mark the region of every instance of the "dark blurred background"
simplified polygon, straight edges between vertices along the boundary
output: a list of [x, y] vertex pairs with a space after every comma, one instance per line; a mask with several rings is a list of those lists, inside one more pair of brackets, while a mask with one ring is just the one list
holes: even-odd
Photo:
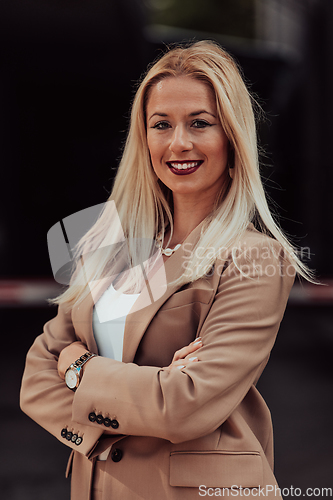
[[[62, 218], [107, 199], [126, 135], [129, 108], [137, 81], [149, 62], [156, 57], [167, 43], [210, 38], [217, 41], [235, 57], [243, 69], [245, 79], [264, 109], [267, 118], [259, 124], [260, 145], [266, 153], [262, 157], [262, 174], [272, 209], [279, 213], [281, 226], [296, 244], [304, 248], [303, 255], [325, 286], [295, 285], [271, 360], [260, 383], [260, 389], [272, 410], [276, 445], [276, 476], [282, 488], [333, 487], [332, 375], [333, 319], [333, 263], [331, 257], [333, 200], [332, 135], [333, 97], [333, 0], [3, 0], [0, 4], [0, 164], [2, 179], [0, 186], [0, 308], [4, 354], [1, 361], [6, 373], [1, 401], [1, 498], [8, 500], [53, 500], [69, 498], [69, 484], [63, 476], [68, 450], [19, 411], [18, 394], [26, 352], [46, 321], [55, 315], [56, 310], [46, 305], [45, 299], [59, 290], [52, 277], [46, 242], [47, 230]], [[316, 498], [325, 498], [321, 491]]]

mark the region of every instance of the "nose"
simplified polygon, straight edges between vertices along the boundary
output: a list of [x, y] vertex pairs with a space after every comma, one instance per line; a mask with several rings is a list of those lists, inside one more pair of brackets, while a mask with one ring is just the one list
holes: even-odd
[[191, 141], [191, 137], [189, 132], [184, 126], [180, 125], [181, 126], [176, 126], [174, 130], [169, 148], [173, 153], [179, 153], [184, 151], [188, 151], [193, 149], [193, 144]]

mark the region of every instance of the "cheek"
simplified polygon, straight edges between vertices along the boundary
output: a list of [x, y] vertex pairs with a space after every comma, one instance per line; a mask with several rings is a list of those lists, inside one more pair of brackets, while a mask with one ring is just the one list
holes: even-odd
[[147, 135], [147, 144], [150, 158], [150, 162], [153, 170], [157, 176], [159, 176], [158, 167], [159, 162], [158, 161], [159, 156], [158, 155], [156, 146], [155, 141], [149, 140], [149, 135]]
[[156, 149], [155, 142], [157, 141], [154, 141], [151, 135], [151, 134], [148, 133], [147, 136], [147, 143], [150, 154], [153, 155], [154, 153], [155, 147]]
[[223, 165], [227, 159], [228, 155], [228, 142], [223, 140], [220, 139], [222, 138], [217, 138], [217, 140], [213, 140], [208, 143], [206, 143], [204, 147], [206, 150], [207, 156], [210, 157], [215, 160], [218, 159], [220, 162], [222, 159]]
[[147, 143], [150, 155], [151, 160], [153, 164], [158, 162], [161, 158], [163, 153], [163, 149], [159, 141], [149, 136], [149, 133], [147, 136]]
[[216, 153], [219, 154], [223, 161], [223, 162], [227, 163], [229, 148], [229, 142], [227, 138], [225, 137], [224, 137], [218, 141], [216, 146]]

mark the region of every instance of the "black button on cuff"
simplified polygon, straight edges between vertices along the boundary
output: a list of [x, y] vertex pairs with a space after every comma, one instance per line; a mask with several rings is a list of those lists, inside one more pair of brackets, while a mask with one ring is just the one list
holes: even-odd
[[119, 462], [122, 458], [123, 454], [122, 450], [116, 448], [116, 449], [111, 452], [111, 457], [112, 461], [117, 462]]
[[88, 417], [89, 421], [94, 422], [96, 421], [96, 414], [93, 412], [91, 412]]
[[100, 424], [104, 423], [104, 419], [103, 415], [99, 414], [98, 416], [97, 414], [96, 421], [99, 425]]
[[104, 420], [104, 424], [106, 427], [110, 427], [111, 425], [111, 420], [109, 418], [105, 418]]
[[61, 436], [69, 441], [76, 444], [77, 446], [81, 444], [83, 440], [83, 438], [78, 436], [78, 434], [72, 432], [67, 430], [66, 428], [63, 428], [61, 432]]
[[116, 419], [112, 419], [114, 420], [111, 420], [111, 426], [113, 429], [117, 429], [119, 427], [119, 423]]

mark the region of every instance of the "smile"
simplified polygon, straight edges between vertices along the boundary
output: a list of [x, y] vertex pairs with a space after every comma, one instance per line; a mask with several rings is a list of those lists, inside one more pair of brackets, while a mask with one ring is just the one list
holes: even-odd
[[194, 172], [195, 171], [200, 167], [204, 160], [194, 161], [187, 160], [185, 161], [166, 162], [171, 171], [176, 174], [179, 175], [189, 174]]

